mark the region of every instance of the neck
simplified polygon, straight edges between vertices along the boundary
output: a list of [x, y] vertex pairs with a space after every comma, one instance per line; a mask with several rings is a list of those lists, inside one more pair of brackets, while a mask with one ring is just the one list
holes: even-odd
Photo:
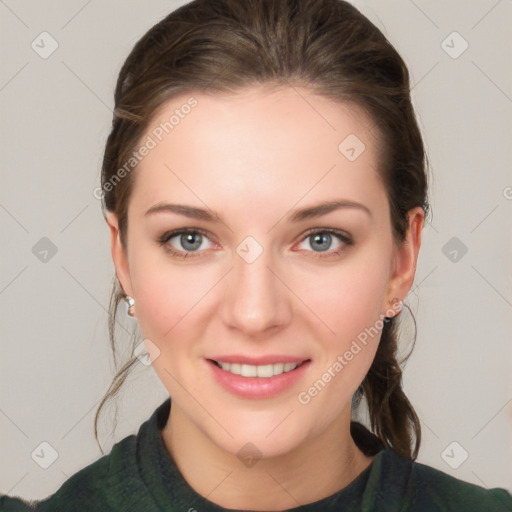
[[346, 410], [337, 418], [318, 436], [306, 440], [290, 452], [276, 457], [262, 458], [252, 463], [243, 464], [237, 454], [231, 453], [218, 446], [184, 414], [182, 410], [173, 402], [169, 419], [162, 432], [163, 441], [175, 464], [186, 481], [196, 492], [210, 501], [224, 508], [267, 511], [283, 510], [318, 501], [335, 493], [348, 485], [371, 464], [374, 458], [365, 456], [355, 444], [350, 434], [350, 409]]

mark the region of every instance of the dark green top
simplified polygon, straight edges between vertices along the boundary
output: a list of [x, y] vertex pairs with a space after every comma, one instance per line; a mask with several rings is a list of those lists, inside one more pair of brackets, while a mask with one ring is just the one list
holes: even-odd
[[[126, 512], [194, 512], [218, 512], [228, 510], [216, 505], [195, 492], [183, 478], [168, 452], [161, 436], [161, 431], [168, 419], [171, 403], [169, 398], [157, 408], [149, 419], [142, 424], [137, 435], [130, 435], [114, 445], [111, 452], [74, 474], [52, 495], [44, 500], [30, 503], [17, 497], [0, 496], [0, 512], [20, 511], [91, 512], [121, 511]], [[354, 511], [402, 512], [407, 511], [423, 512], [452, 511], [463, 512], [480, 511], [491, 512], [512, 511], [512, 496], [504, 489], [497, 488], [489, 490], [457, 479], [431, 467], [402, 458], [390, 449], [385, 449], [379, 439], [359, 423], [351, 422], [351, 434], [362, 451], [368, 455], [378, 454], [372, 464], [347, 486], [333, 495], [307, 505], [298, 506], [288, 510], [293, 512]]]

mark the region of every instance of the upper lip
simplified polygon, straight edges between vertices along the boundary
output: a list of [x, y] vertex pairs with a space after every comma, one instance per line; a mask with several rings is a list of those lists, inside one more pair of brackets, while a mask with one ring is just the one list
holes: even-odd
[[217, 362], [235, 363], [252, 365], [256, 366], [280, 363], [300, 363], [309, 359], [308, 358], [285, 355], [276, 355], [271, 354], [258, 357], [253, 357], [242, 355], [221, 355], [208, 358]]

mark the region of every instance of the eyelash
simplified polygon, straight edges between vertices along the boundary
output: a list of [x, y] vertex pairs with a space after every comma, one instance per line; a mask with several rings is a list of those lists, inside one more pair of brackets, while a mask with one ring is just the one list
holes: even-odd
[[[309, 251], [316, 255], [312, 257], [327, 258], [336, 256], [340, 256], [343, 251], [354, 244], [353, 239], [346, 232], [330, 228], [313, 228], [305, 233], [300, 242], [301, 242], [314, 235], [327, 233], [335, 237], [345, 245], [336, 250], [321, 252]], [[209, 239], [208, 234], [204, 231], [198, 228], [188, 228], [186, 229], [180, 229], [165, 233], [157, 239], [158, 244], [164, 247], [164, 250], [169, 253], [172, 257], [181, 258], [193, 258], [201, 256], [201, 251], [177, 251], [168, 244], [169, 240], [177, 236], [184, 234], [200, 234]]]

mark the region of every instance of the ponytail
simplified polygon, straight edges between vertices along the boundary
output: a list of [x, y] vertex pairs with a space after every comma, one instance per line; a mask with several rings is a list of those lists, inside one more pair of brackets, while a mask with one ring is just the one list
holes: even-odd
[[372, 365], [360, 387], [368, 405], [371, 429], [386, 447], [391, 448], [400, 455], [409, 459], [415, 460], [418, 454], [421, 441], [421, 427], [419, 419], [413, 407], [403, 391], [402, 386], [402, 370], [401, 365], [406, 362], [412, 351], [414, 345], [406, 356], [398, 363], [397, 358], [397, 317], [385, 321], [379, 346]]

